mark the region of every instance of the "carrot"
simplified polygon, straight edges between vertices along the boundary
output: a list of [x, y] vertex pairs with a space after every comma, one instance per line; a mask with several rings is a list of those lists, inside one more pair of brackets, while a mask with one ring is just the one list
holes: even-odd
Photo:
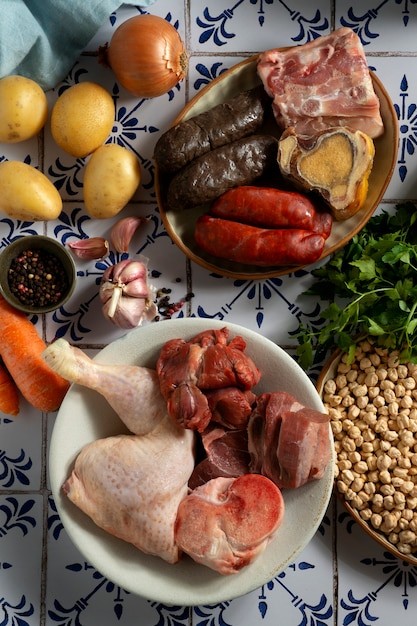
[[44, 361], [40, 356], [47, 346], [27, 316], [10, 305], [0, 295], [0, 354], [7, 369], [24, 398], [37, 409], [45, 412], [54, 411], [58, 409], [69, 387], [69, 382], [54, 372]]
[[17, 387], [12, 378], [5, 367], [0, 364], [0, 410], [2, 413], [15, 416], [19, 414], [19, 395]]

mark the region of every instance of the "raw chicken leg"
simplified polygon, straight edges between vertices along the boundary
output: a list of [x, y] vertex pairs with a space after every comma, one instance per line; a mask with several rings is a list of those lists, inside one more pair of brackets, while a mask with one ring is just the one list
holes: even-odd
[[143, 367], [101, 364], [91, 359], [79, 349], [72, 346], [65, 340], [59, 339], [48, 347], [43, 354], [45, 361], [64, 378], [97, 391], [104, 396], [120, 418], [134, 434], [116, 436], [98, 440], [86, 446], [77, 457], [73, 472], [62, 487], [70, 500], [89, 516], [99, 526], [111, 534], [133, 544], [144, 552], [158, 556], [170, 563], [176, 563], [180, 554], [174, 539], [174, 526], [179, 504], [187, 495], [188, 489], [187, 484], [194, 467], [194, 432], [177, 427], [168, 415], [166, 403], [161, 394], [158, 379], [154, 371]]
[[150, 432], [167, 414], [166, 402], [160, 392], [159, 380], [154, 370], [137, 366], [101, 364], [89, 358], [82, 350], [70, 345], [65, 339], [58, 339], [47, 347], [42, 356], [48, 365], [65, 379], [82, 385], [98, 392], [107, 400], [123, 422], [132, 433], [140, 435]]
[[187, 483], [194, 466], [193, 447], [193, 433], [177, 427], [168, 416], [148, 435], [120, 435], [97, 440], [86, 446], [77, 457], [74, 470], [62, 487], [70, 500], [89, 516], [98, 526], [115, 536], [127, 541], [146, 553], [160, 557], [169, 563], [177, 562], [180, 555], [174, 536], [174, 526], [179, 504], [187, 495]]

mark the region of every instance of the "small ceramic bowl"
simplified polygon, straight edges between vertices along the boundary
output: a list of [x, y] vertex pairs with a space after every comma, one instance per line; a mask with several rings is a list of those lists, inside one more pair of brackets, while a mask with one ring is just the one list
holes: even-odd
[[[60, 307], [69, 299], [75, 287], [76, 279], [76, 271], [74, 261], [69, 251], [59, 242], [50, 237], [39, 235], [26, 235], [10, 243], [0, 255], [0, 292], [7, 302], [15, 308], [29, 314], [40, 314], [50, 312]], [[34, 297], [32, 303], [23, 300], [13, 291], [12, 278], [16, 261], [27, 251], [38, 251], [40, 256], [47, 262], [51, 259], [53, 263], [51, 271], [51, 282], [53, 278], [52, 274], [57, 275], [56, 290], [52, 294], [49, 303], [41, 304], [38, 298]], [[37, 288], [39, 284], [39, 279], [29, 278], [37, 282], [31, 283]], [[21, 289], [23, 293], [28, 283], [22, 282]]]

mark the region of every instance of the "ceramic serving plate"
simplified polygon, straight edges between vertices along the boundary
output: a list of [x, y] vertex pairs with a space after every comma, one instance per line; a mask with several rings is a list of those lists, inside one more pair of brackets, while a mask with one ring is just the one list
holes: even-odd
[[[401, 560], [417, 566], [417, 554], [411, 555], [402, 553], [396, 548], [394, 544], [387, 540], [387, 536], [373, 528], [369, 523], [362, 519], [358, 512], [344, 497], [335, 486], [335, 491], [338, 497], [348, 512], [359, 525], [372, 539], [376, 541], [384, 548]], [[335, 350], [324, 365], [317, 382], [317, 390], [322, 398], [324, 391], [324, 387], [327, 381], [335, 377], [338, 365], [343, 353], [339, 350]]]
[[[397, 117], [388, 93], [377, 76], [371, 72], [374, 88], [380, 101], [381, 113], [385, 128], [384, 134], [375, 140], [375, 155], [373, 168], [369, 180], [369, 191], [365, 204], [361, 210], [346, 221], [334, 222], [331, 235], [327, 241], [320, 259], [323, 259], [347, 243], [369, 220], [382, 198], [391, 178], [396, 161], [398, 145], [398, 124]], [[301, 268], [291, 267], [261, 267], [230, 262], [207, 254], [198, 247], [194, 239], [194, 231], [197, 218], [208, 210], [207, 205], [195, 209], [180, 211], [173, 211], [167, 208], [165, 200], [167, 181], [161, 176], [156, 167], [156, 191], [159, 208], [166, 230], [174, 242], [190, 259], [211, 272], [230, 277], [248, 279], [259, 279], [287, 274]], [[256, 71], [258, 54], [241, 62], [215, 79], [190, 101], [173, 122], [174, 125], [230, 99], [241, 92], [252, 88], [261, 83]], [[279, 136], [278, 126], [270, 120], [265, 132]]]
[[[127, 591], [167, 605], [207, 605], [229, 600], [247, 593], [270, 581], [295, 560], [314, 535], [326, 511], [333, 487], [333, 460], [329, 463], [323, 478], [297, 489], [284, 491], [285, 509], [284, 520], [276, 536], [263, 554], [252, 564], [235, 575], [223, 576], [185, 557], [177, 565], [171, 565], [156, 557], [146, 555], [131, 545], [113, 537], [100, 529], [63, 494], [61, 487], [71, 471], [76, 457], [85, 445], [96, 439], [124, 432], [125, 428], [104, 399], [95, 392], [74, 384], [65, 398], [57, 416], [52, 435], [49, 460], [50, 480], [53, 494], [60, 517], [70, 538], [83, 555], [102, 574]], [[288, 354], [269, 340], [254, 332], [239, 326], [211, 320], [190, 318], [155, 323], [135, 329], [102, 350], [95, 358], [102, 363], [129, 364], [154, 367], [161, 347], [167, 340], [178, 337], [187, 339], [204, 330], [228, 326], [231, 336], [241, 335], [247, 341], [247, 351], [263, 374], [255, 392], [283, 390], [293, 394], [302, 403], [322, 412], [324, 408], [315, 387], [305, 373]]]

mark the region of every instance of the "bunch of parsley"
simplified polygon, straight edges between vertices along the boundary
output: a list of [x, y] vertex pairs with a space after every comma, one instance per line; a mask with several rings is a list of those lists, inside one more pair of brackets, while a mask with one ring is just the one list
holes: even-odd
[[366, 334], [374, 337], [379, 345], [386, 348], [400, 350], [400, 358], [402, 362], [410, 361], [417, 362], [417, 208], [411, 201], [396, 206], [393, 214], [383, 212], [372, 217], [361, 231], [345, 246], [334, 254], [329, 261], [311, 273], [317, 280], [306, 293], [329, 302], [329, 306], [321, 312], [321, 319], [315, 328], [301, 323], [295, 335], [298, 342], [297, 352], [300, 365], [307, 370], [313, 363], [315, 354], [321, 355], [337, 347], [348, 353], [348, 358], [353, 359], [356, 344], [355, 337]]

